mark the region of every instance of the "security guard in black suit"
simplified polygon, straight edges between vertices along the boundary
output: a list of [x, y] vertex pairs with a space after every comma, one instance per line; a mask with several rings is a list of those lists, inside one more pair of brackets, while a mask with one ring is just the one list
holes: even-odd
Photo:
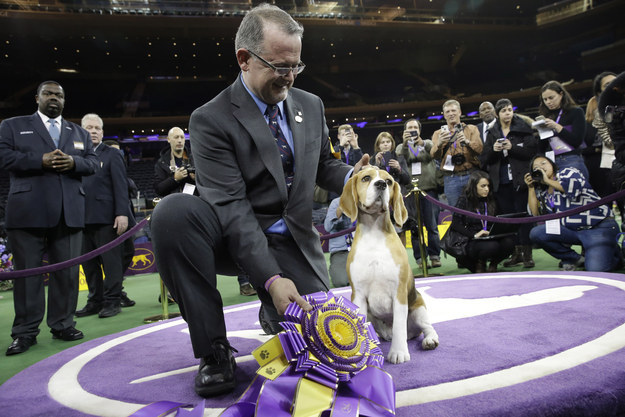
[[[82, 178], [95, 173], [99, 167], [88, 133], [78, 125], [64, 120], [61, 116], [65, 101], [63, 86], [54, 81], [46, 81], [39, 85], [36, 96], [38, 111], [32, 115], [16, 117], [4, 120], [0, 125], [0, 168], [10, 172], [10, 187], [6, 211], [6, 227], [17, 271], [41, 266], [43, 255], [47, 251], [49, 263], [53, 264], [80, 256], [82, 249], [82, 232], [85, 216], [85, 195], [82, 185]], [[43, 276], [37, 275], [15, 280], [13, 295], [15, 314], [12, 330], [13, 342], [5, 354], [12, 355], [24, 352], [34, 345], [46, 307]], [[74, 313], [76, 309], [78, 290], [78, 265], [49, 274], [47, 323], [54, 338], [69, 341], [83, 339], [83, 333], [75, 328]]]
[[[86, 197], [86, 214], [83, 247], [85, 254], [109, 243], [126, 231], [128, 227], [135, 224], [134, 218], [130, 210], [128, 187], [125, 164], [121, 152], [102, 143], [103, 133], [103, 120], [96, 114], [90, 113], [82, 118], [82, 127], [89, 132], [94, 149], [99, 161], [100, 168], [96, 174], [83, 180]], [[87, 305], [76, 313], [77, 318], [95, 314], [102, 318], [112, 317], [121, 312], [121, 302], [123, 271], [123, 244], [118, 246], [82, 264], [89, 290]], [[105, 279], [101, 276], [103, 268]]]

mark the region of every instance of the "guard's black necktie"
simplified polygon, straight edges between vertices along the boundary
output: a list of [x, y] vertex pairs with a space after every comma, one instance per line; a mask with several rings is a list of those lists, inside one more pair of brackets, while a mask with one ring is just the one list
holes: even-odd
[[269, 127], [274, 137], [279, 150], [282, 162], [287, 188], [289, 191], [293, 182], [294, 172], [293, 168], [294, 164], [294, 160], [292, 151], [278, 123], [279, 107], [276, 105], [268, 105], [265, 113], [268, 117], [269, 121]]

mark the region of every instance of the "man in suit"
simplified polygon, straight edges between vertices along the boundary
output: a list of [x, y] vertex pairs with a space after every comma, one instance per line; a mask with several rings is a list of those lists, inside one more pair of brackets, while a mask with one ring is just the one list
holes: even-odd
[[482, 143], [486, 141], [488, 130], [493, 126], [496, 121], [496, 114], [494, 105], [490, 102], [486, 101], [481, 103], [478, 109], [479, 111], [479, 116], [482, 121], [477, 126]]
[[[80, 256], [82, 248], [82, 232], [85, 216], [85, 199], [81, 177], [94, 174], [97, 170], [98, 163], [87, 132], [79, 126], [62, 118], [65, 96], [62, 86], [54, 81], [46, 81], [39, 85], [36, 96], [38, 111], [33, 115], [16, 117], [4, 120], [0, 125], [0, 168], [10, 172], [10, 185], [6, 213], [6, 226], [16, 269], [23, 270], [41, 266], [44, 252], [48, 254], [49, 263], [53, 264]], [[39, 275], [15, 279], [13, 295], [15, 315], [12, 330], [13, 341], [5, 354], [10, 355], [22, 353], [34, 345], [45, 310], [45, 297], [43, 277]], [[49, 281], [47, 319], [53, 338], [68, 341], [83, 339], [83, 333], [75, 328], [74, 313], [76, 309], [78, 290], [78, 265], [51, 273]]]
[[[83, 128], [89, 132], [94, 149], [99, 161], [100, 168], [96, 174], [83, 180], [86, 201], [85, 208], [86, 213], [83, 246], [84, 253], [94, 250], [112, 241], [124, 232], [135, 223], [130, 208], [125, 164], [121, 152], [102, 143], [103, 133], [103, 120], [96, 114], [91, 113], [84, 116], [81, 122]], [[76, 311], [76, 316], [81, 317], [97, 314], [101, 318], [113, 317], [121, 312], [121, 300], [123, 273], [122, 251], [123, 245], [118, 246], [82, 264], [89, 289], [88, 301], [84, 308]], [[103, 280], [102, 269], [106, 279]]]
[[151, 227], [157, 263], [161, 276], [179, 305], [181, 313], [188, 323], [194, 354], [201, 359], [194, 390], [201, 396], [217, 395], [235, 388], [234, 372], [235, 364], [227, 338], [221, 299], [216, 283], [216, 273], [233, 276], [245, 270], [258, 292], [262, 305], [259, 313], [261, 324], [267, 333], [275, 333], [282, 329], [277, 325], [290, 302], [296, 302], [307, 311], [312, 307], [299, 295], [329, 290], [328, 273], [317, 232], [311, 224], [314, 184], [339, 193], [352, 171], [357, 172], [368, 159], [368, 154], [353, 168], [332, 157], [322, 102], [318, 97], [293, 87], [296, 76], [305, 68], [300, 58], [303, 27], [278, 7], [263, 4], [251, 10], [242, 20], [235, 39], [236, 56], [241, 72], [236, 81], [212, 100], [194, 111], [190, 120], [190, 137], [196, 165], [196, 181], [200, 197], [179, 193], [165, 197], [154, 210]]

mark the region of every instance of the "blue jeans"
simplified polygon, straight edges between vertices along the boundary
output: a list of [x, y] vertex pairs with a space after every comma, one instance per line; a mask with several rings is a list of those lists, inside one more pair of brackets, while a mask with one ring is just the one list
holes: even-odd
[[[423, 224], [427, 231], [428, 236], [427, 253], [431, 260], [432, 258], [436, 259], [440, 258], [440, 239], [438, 229], [438, 220], [439, 208], [424, 197], [420, 197], [420, 207]], [[421, 257], [419, 242], [418, 228], [416, 224], [411, 230], [411, 239], [414, 258], [419, 262]], [[438, 200], [438, 194], [434, 191], [427, 191], [428, 195]]]
[[470, 172], [465, 173], [467, 174], [457, 175], [453, 174], [444, 176], [444, 192], [447, 198], [448, 204], [452, 206], [456, 206], [457, 201], [462, 194], [463, 190], [469, 179]]
[[557, 155], [555, 158], [555, 162], [558, 166], [558, 170], [568, 167], [575, 168], [579, 170], [587, 181], [589, 181], [590, 176], [587, 168], [581, 155], [573, 154], [564, 154], [562, 155]]
[[618, 231], [618, 225], [614, 219], [605, 219], [592, 229], [574, 230], [561, 226], [560, 235], [547, 234], [545, 225], [541, 224], [533, 228], [530, 233], [530, 240], [554, 257], [561, 260], [563, 264], [573, 264], [581, 257], [569, 245], [580, 244], [585, 249], [585, 270], [605, 272], [614, 269], [619, 261], [619, 253], [616, 238]]

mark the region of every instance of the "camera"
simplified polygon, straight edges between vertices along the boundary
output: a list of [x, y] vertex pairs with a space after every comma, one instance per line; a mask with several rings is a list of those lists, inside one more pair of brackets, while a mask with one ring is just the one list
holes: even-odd
[[542, 183], [543, 179], [543, 173], [541, 170], [535, 169], [533, 171], [532, 169], [531, 175], [532, 179], [536, 182]]
[[413, 130], [409, 131], [411, 137], [413, 138], [417, 138], [419, 136], [419, 132], [416, 130]]
[[466, 161], [466, 157], [463, 155], [465, 154], [455, 154], [454, 156], [453, 154], [451, 160], [454, 165], [458, 166], [464, 164]]
[[188, 164], [187, 165], [183, 165], [183, 168], [186, 169], [188, 174], [195, 173], [195, 167], [192, 166]]

